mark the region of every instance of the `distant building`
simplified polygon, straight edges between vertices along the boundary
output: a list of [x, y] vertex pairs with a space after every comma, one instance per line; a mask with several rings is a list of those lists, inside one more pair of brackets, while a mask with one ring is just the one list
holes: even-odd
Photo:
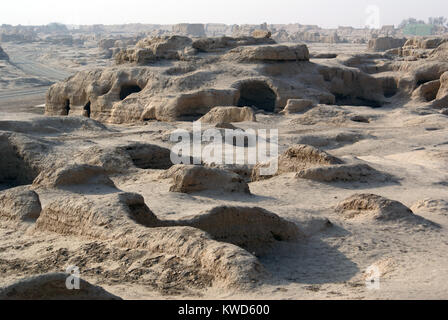
[[180, 24], [177, 24], [172, 27], [172, 32], [181, 35], [199, 37], [203, 37], [207, 34], [205, 34], [205, 29], [204, 24], [191, 24], [184, 23]]
[[392, 36], [394, 35], [396, 31], [394, 25], [384, 25], [380, 30], [380, 34], [388, 36]]
[[434, 26], [435, 25], [425, 24], [409, 24], [403, 28], [403, 33], [404, 35], [413, 36], [429, 36], [433, 34]]

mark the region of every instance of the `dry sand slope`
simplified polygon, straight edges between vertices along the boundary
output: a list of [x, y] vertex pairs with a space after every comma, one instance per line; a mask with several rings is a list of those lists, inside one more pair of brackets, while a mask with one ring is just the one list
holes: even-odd
[[[189, 50], [192, 42], [183, 39], [181, 51], [177, 43], [157, 59], [159, 40], [144, 44], [150, 47], [127, 50], [122, 57], [145, 57], [152, 61], [143, 65], [120, 65], [76, 76], [52, 87], [47, 96], [46, 116], [2, 112], [0, 123], [1, 162], [0, 167], [0, 285], [0, 297], [18, 298], [35, 297], [30, 292], [40, 287], [46, 298], [67, 297], [52, 285], [69, 266], [79, 266], [82, 279], [90, 283], [80, 297], [139, 299], [167, 298], [344, 299], [448, 299], [448, 172], [448, 119], [441, 104], [446, 102], [446, 61], [422, 59], [413, 64], [401, 58], [367, 54], [347, 55], [345, 46], [342, 58], [309, 60], [303, 47], [279, 47], [272, 44], [210, 48], [208, 42], [192, 44], [206, 52]], [[203, 117], [203, 128], [279, 129], [279, 172], [270, 176], [259, 176], [260, 165], [242, 167], [209, 165], [171, 166], [169, 134], [179, 128], [192, 131], [191, 118]], [[262, 103], [252, 110], [230, 109], [243, 101], [261, 102], [245, 92], [244, 83], [250, 83], [250, 90], [262, 90], [264, 101], [270, 100], [261, 82], [268, 83], [276, 95], [274, 109]], [[432, 100], [422, 101], [421, 86], [429, 81], [440, 81], [440, 88]], [[366, 286], [367, 269], [373, 266], [379, 273], [379, 289]], [[143, 79], [147, 87], [120, 99], [120, 87], [142, 86]], [[313, 76], [285, 74], [291, 65]], [[279, 113], [287, 103], [291, 109], [307, 105], [303, 110]], [[70, 103], [69, 116], [48, 116], [63, 113], [67, 99]], [[17, 280], [47, 273], [53, 274], [23, 282]], [[257, 81], [232, 84], [241, 78]], [[187, 69], [185, 60], [195, 67], [195, 72]], [[311, 100], [304, 103], [288, 99]]]

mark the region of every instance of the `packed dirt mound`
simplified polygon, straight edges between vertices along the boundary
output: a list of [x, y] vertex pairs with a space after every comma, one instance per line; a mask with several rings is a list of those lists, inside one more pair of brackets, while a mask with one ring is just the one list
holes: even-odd
[[111, 187], [115, 187], [114, 183], [110, 179], [107, 175], [105, 170], [101, 167], [84, 164], [70, 164], [56, 169], [52, 168], [42, 170], [33, 182], [33, 187], [42, 187], [51, 188], [64, 187], [76, 185], [103, 185]]
[[221, 191], [225, 192], [250, 193], [249, 187], [242, 177], [235, 173], [220, 169], [195, 165], [175, 165], [160, 176], [164, 179], [172, 178], [172, 184], [169, 191], [176, 192], [189, 193], [201, 191]]
[[252, 109], [248, 107], [215, 107], [198, 120], [201, 122], [214, 124], [225, 123], [239, 122], [250, 121], [256, 121], [255, 115]]
[[213, 285], [229, 288], [247, 288], [264, 279], [266, 272], [257, 259], [246, 251], [234, 245], [215, 241], [206, 232], [190, 227], [155, 227], [162, 224], [146, 206], [141, 196], [127, 193], [89, 196], [70, 193], [48, 204], [43, 210], [35, 225], [34, 232], [53, 232], [63, 235], [71, 235], [86, 238], [114, 242], [115, 247], [146, 250], [148, 254], [158, 253], [165, 255], [173, 255], [178, 264], [190, 269], [193, 264], [195, 269], [207, 275]]
[[366, 164], [360, 163], [362, 164], [347, 164], [333, 165], [321, 166], [300, 170], [296, 175], [297, 178], [306, 179], [323, 182], [335, 182], [339, 181], [350, 182], [359, 181], [357, 182], [380, 181], [386, 181], [389, 177]]
[[411, 210], [400, 202], [392, 200], [373, 194], [355, 194], [339, 203], [336, 208], [336, 212], [343, 216], [346, 219], [369, 219], [383, 221], [387, 221], [411, 218], [415, 216]]
[[213, 239], [220, 241], [228, 242], [244, 248], [251, 252], [258, 252], [264, 249], [276, 241], [288, 241], [295, 240], [301, 236], [298, 227], [293, 223], [283, 219], [277, 215], [264, 209], [256, 207], [241, 207], [219, 206], [189, 219], [184, 219], [176, 222], [177, 224], [191, 226], [205, 231], [211, 235]]
[[297, 145], [291, 147], [286, 150], [279, 160], [279, 164], [284, 164], [282, 167], [286, 169], [286, 172], [290, 172], [297, 171], [297, 167], [298, 168], [304, 165], [319, 164], [337, 164], [342, 162], [342, 161], [333, 156], [332, 156], [325, 152], [311, 146], [305, 145]]
[[414, 212], [419, 213], [425, 213], [436, 214], [447, 215], [448, 217], [448, 201], [443, 199], [434, 199], [429, 198], [422, 200], [418, 201], [411, 206], [411, 210]]
[[0, 300], [120, 300], [122, 299], [108, 292], [102, 288], [91, 284], [83, 279], [79, 279], [79, 289], [75, 289], [71, 290], [67, 289], [66, 282], [69, 275], [64, 273], [49, 273], [20, 280], [6, 287], [0, 289]]
[[[276, 175], [291, 172], [298, 172], [305, 169], [316, 166], [325, 165], [342, 164], [341, 160], [332, 156], [327, 153], [309, 145], [295, 145], [288, 148], [283, 154], [278, 157], [278, 169]], [[252, 181], [256, 181], [269, 178], [272, 176], [260, 175], [260, 168], [265, 167], [267, 164], [257, 164], [252, 171]]]
[[35, 221], [39, 217], [41, 210], [41, 205], [38, 194], [27, 187], [17, 187], [0, 192], [0, 220], [31, 221]]

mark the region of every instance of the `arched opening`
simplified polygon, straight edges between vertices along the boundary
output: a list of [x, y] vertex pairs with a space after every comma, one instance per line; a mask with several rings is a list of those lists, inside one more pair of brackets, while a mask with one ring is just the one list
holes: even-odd
[[243, 107], [245, 106], [258, 108], [270, 112], [275, 112], [276, 99], [277, 97], [275, 93], [266, 83], [262, 81], [255, 80], [251, 81], [243, 82], [240, 86], [240, 98], [237, 104], [238, 106]]
[[70, 109], [70, 100], [68, 99], [66, 99], [64, 109], [64, 115], [69, 115]]
[[89, 118], [90, 118], [91, 112], [91, 103], [89, 100], [88, 103], [84, 106], [83, 111], [83, 115]]
[[120, 100], [123, 100], [131, 94], [140, 92], [142, 90], [138, 85], [134, 84], [126, 84], [122, 86], [120, 90]]

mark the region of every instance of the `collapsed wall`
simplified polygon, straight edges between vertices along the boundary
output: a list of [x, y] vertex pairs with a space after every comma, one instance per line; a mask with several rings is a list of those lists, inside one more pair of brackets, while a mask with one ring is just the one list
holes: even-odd
[[378, 38], [370, 39], [368, 43], [368, 49], [372, 51], [379, 52], [384, 51], [395, 48], [399, 48], [403, 46], [406, 43], [407, 39], [403, 38], [384, 37], [380, 37]]
[[[35, 224], [33, 232], [52, 232], [64, 235], [70, 235], [88, 239], [95, 239], [112, 243], [117, 247], [135, 249], [152, 254], [156, 253], [175, 257], [177, 263], [191, 269], [193, 267], [207, 275], [214, 286], [241, 289], [248, 288], [265, 278], [266, 272], [256, 257], [233, 243], [258, 252], [271, 243], [277, 241], [289, 241], [297, 239], [301, 234], [296, 225], [260, 208], [230, 207], [219, 207], [190, 218], [179, 220], [159, 220], [146, 205], [143, 198], [137, 194], [119, 192], [106, 195], [77, 195], [69, 192], [45, 206]], [[247, 224], [248, 219], [257, 223]], [[222, 225], [226, 225], [225, 232]]]
[[204, 37], [206, 36], [204, 24], [196, 24], [180, 23], [182, 24], [177, 24], [172, 27], [172, 31], [173, 33], [183, 35], [195, 37]]
[[[381, 107], [400, 99], [411, 98], [412, 92], [427, 81], [438, 80], [443, 72], [448, 71], [447, 63], [443, 61], [443, 42], [424, 63], [397, 59], [389, 53], [342, 54], [333, 59], [325, 58], [310, 61], [310, 55], [306, 45], [274, 45], [271, 38], [258, 38], [250, 37], [232, 38], [228, 37], [191, 39], [184, 36], [166, 36], [141, 39], [134, 48], [125, 49], [116, 55], [117, 66], [79, 72], [70, 78], [51, 87], [47, 94], [45, 111], [46, 115], [84, 115], [103, 122], [120, 123], [130, 123], [150, 120], [171, 121], [195, 121], [217, 106], [249, 107], [267, 112], [281, 112], [289, 99], [306, 99], [318, 104]], [[372, 48], [403, 46], [404, 39], [378, 38]], [[421, 88], [426, 99], [438, 96], [436, 92], [425, 93], [432, 88]], [[388, 43], [381, 45], [381, 39]]]

